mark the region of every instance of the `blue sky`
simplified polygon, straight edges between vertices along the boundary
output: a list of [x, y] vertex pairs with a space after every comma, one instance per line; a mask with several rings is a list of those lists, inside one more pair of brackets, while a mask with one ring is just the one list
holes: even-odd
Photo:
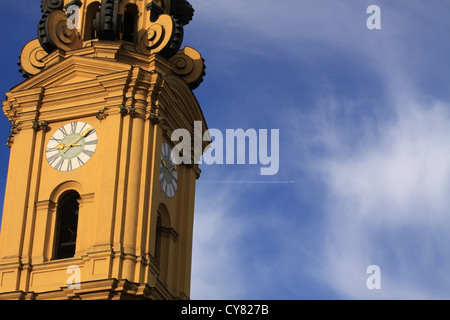
[[[189, 0], [196, 10], [194, 19], [185, 29], [185, 45], [194, 47], [204, 55], [207, 67], [205, 81], [195, 92], [210, 127], [220, 129], [280, 129], [280, 170], [276, 176], [259, 176], [260, 165], [202, 165], [203, 172], [197, 186], [191, 295], [193, 299], [420, 299], [447, 298], [450, 291], [450, 232], [450, 91], [449, 38], [450, 22], [446, 13], [450, 8], [448, 1], [434, 0], [426, 4], [417, 0], [281, 0], [276, 2], [265, 0]], [[0, 3], [0, 31], [4, 44], [0, 54], [2, 65], [1, 86], [3, 93], [22, 80], [16, 65], [21, 48], [27, 41], [36, 37], [40, 1], [17, 0]], [[381, 7], [381, 30], [368, 30], [366, 10], [371, 4]], [[377, 264], [381, 271], [381, 290], [368, 290], [366, 268]], [[5, 184], [9, 150], [0, 143], [0, 183]], [[9, 127], [6, 118], [0, 117], [0, 141], [7, 141]]]

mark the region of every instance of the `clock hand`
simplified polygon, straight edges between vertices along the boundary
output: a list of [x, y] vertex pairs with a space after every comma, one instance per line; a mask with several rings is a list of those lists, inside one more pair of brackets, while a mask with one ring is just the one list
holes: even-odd
[[62, 151], [70, 146], [74, 147], [79, 146], [83, 146], [80, 144], [74, 144], [67, 146], [64, 144], [62, 143], [60, 144], [55, 148]]
[[167, 169], [168, 172], [172, 171], [176, 169], [176, 166], [171, 167], [173, 168]]
[[64, 143], [60, 143], [56, 148], [61, 151], [65, 152], [70, 148], [74, 146], [80, 146], [82, 145], [77, 145], [77, 141], [78, 142], [83, 138], [87, 136], [92, 130], [92, 128], [89, 128], [81, 133], [77, 138], [73, 140], [70, 144], [66, 145]]
[[57, 149], [63, 151], [66, 147], [67, 146], [63, 143], [61, 143], [57, 145], [56, 148]]
[[91, 128], [87, 129], [81, 133], [82, 138], [83, 137], [86, 137], [93, 129], [94, 128]]
[[175, 171], [177, 166], [175, 165], [176, 166], [171, 167], [173, 168], [167, 169], [167, 172], [171, 175], [173, 179], [177, 180], [177, 179], [174, 174], [173, 171], [174, 169]]

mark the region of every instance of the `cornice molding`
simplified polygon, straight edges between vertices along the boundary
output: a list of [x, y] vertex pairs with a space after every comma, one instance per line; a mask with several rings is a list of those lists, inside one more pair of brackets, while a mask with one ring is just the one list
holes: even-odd
[[[95, 116], [100, 120], [105, 120], [109, 116], [120, 113], [124, 116], [138, 117], [143, 120], [150, 120], [153, 124], [160, 125], [170, 138], [174, 130], [181, 128], [189, 130], [193, 137], [195, 121], [201, 121], [203, 125], [203, 134], [207, 129], [206, 121], [197, 100], [188, 84], [178, 75], [172, 73], [172, 62], [155, 55], [146, 58], [145, 68], [138, 65], [133, 66], [110, 58], [104, 59], [92, 59], [89, 55], [107, 51], [115, 52], [114, 56], [119, 57], [117, 44], [110, 44], [98, 43], [92, 48], [74, 52], [63, 60], [43, 70], [38, 74], [17, 86], [7, 93], [7, 98], [3, 103], [4, 112], [13, 125], [15, 135], [23, 128], [30, 128], [44, 121], [47, 127], [52, 123], [75, 117], [82, 117]], [[126, 56], [126, 51], [121, 53]], [[205, 141], [204, 148], [208, 145]]]

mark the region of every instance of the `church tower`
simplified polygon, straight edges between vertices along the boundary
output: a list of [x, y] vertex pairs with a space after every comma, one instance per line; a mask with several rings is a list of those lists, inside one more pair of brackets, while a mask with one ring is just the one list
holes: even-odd
[[[174, 164], [172, 151], [179, 141], [171, 141], [172, 133], [178, 129], [186, 129], [194, 137], [194, 123], [202, 123], [202, 134], [208, 129], [201, 109], [192, 91], [199, 86], [205, 73], [204, 60], [196, 50], [190, 47], [181, 48], [184, 28], [192, 19], [194, 10], [187, 0], [43, 0], [37, 38], [25, 45], [20, 57], [20, 70], [26, 79], [7, 93], [2, 109], [12, 125], [8, 145], [11, 149], [0, 239], [0, 299], [44, 300], [51, 299], [190, 299], [190, 286], [195, 186], [200, 173], [193, 151], [191, 163]], [[202, 150], [208, 145], [203, 141]]]

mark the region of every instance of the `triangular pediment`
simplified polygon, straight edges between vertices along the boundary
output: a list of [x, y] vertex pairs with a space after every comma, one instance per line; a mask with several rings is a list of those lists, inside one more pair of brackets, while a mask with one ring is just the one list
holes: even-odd
[[11, 123], [20, 118], [24, 121], [28, 121], [28, 117], [34, 119], [37, 112], [48, 121], [57, 121], [67, 115], [67, 110], [76, 111], [79, 117], [98, 113], [102, 109], [110, 107], [110, 104], [119, 106], [122, 102], [133, 65], [118, 62], [111, 59], [105, 59], [76, 56], [71, 56], [47, 68], [13, 88], [7, 95], [7, 100], [3, 102], [3, 110]]
[[68, 85], [79, 84], [96, 79], [100, 76], [110, 75], [116, 73], [129, 71], [132, 67], [131, 65], [111, 60], [78, 56], [70, 56], [62, 61], [43, 70], [36, 75], [26, 80], [12, 89], [11, 91], [14, 92], [44, 87], [45, 88], [53, 88]]

